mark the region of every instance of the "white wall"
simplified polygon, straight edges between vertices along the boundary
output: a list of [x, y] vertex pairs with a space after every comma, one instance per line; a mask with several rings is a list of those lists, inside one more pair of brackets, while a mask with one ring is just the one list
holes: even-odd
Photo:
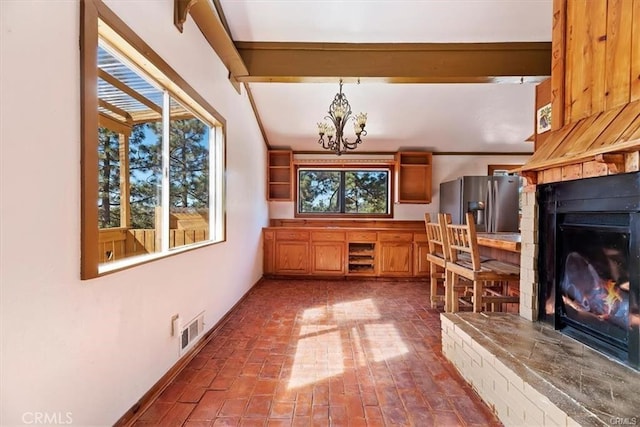
[[181, 35], [173, 25], [173, 0], [109, 0], [105, 2], [214, 107], [227, 119], [227, 242], [175, 256], [90, 281], [80, 281], [80, 163], [79, 0], [38, 1], [2, 0], [0, 4], [1, 79], [1, 171], [1, 352], [1, 425], [17, 425], [34, 420], [31, 413], [40, 412], [63, 422], [72, 420], [74, 425], [112, 425], [178, 360], [178, 340], [170, 337], [171, 315], [178, 313], [186, 321], [204, 309], [206, 328], [212, 327], [262, 275], [261, 229], [268, 221], [268, 211], [264, 192], [265, 148], [246, 95], [238, 95], [227, 80], [227, 72], [190, 19]]
[[[523, 164], [529, 159], [530, 155], [434, 155], [432, 173], [432, 204], [394, 204], [394, 220], [422, 220], [425, 212], [438, 213], [439, 205], [439, 183], [447, 181], [465, 175], [486, 175], [488, 164]], [[295, 202], [269, 202], [269, 210], [270, 218], [285, 219], [294, 218]]]

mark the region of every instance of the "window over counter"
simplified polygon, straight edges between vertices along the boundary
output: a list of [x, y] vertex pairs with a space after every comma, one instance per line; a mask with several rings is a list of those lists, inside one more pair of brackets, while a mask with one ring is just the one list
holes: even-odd
[[82, 1], [82, 171], [82, 278], [86, 279], [155, 259], [224, 240], [224, 120], [210, 105], [99, 0]]
[[296, 217], [324, 217], [329, 216], [360, 217], [392, 217], [391, 193], [392, 183], [392, 170], [387, 167], [308, 167], [298, 166], [297, 171], [297, 184]]

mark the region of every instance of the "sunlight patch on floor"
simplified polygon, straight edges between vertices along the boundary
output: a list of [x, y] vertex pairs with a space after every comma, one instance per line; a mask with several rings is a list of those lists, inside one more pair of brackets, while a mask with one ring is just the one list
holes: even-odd
[[359, 331], [355, 326], [351, 330], [351, 335], [352, 347], [354, 356], [354, 360], [357, 366], [365, 366], [367, 362], [366, 359], [366, 355], [363, 346]]
[[343, 355], [340, 332], [333, 325], [334, 332], [326, 332], [300, 339], [297, 344], [291, 375], [288, 386], [290, 389], [314, 383], [343, 373], [344, 371]]
[[313, 324], [311, 325], [302, 325], [300, 331], [300, 336], [306, 336], [314, 334], [318, 334], [324, 332], [333, 330], [333, 331], [337, 330], [337, 325], [331, 325]]
[[302, 317], [302, 320], [307, 321], [320, 321], [326, 319], [328, 315], [326, 307], [317, 307], [304, 310]]
[[400, 356], [409, 352], [407, 347], [400, 336], [395, 326], [389, 322], [384, 324], [370, 324], [364, 325], [367, 348], [368, 352], [372, 356], [374, 361], [379, 362], [392, 358]]
[[[369, 321], [379, 321], [382, 317], [373, 299], [367, 298], [354, 301], [338, 303], [328, 307], [316, 307], [307, 309], [302, 313], [300, 331], [288, 386], [290, 389], [316, 383], [344, 373], [344, 351], [350, 356], [353, 350], [354, 362], [360, 366], [366, 366], [368, 360], [380, 362], [403, 355], [409, 352], [400, 335], [393, 323], [369, 323]], [[341, 333], [351, 333], [352, 348], [343, 349]], [[358, 322], [347, 330], [347, 322]]]
[[334, 304], [328, 307], [315, 307], [304, 310], [302, 316], [302, 320], [307, 321], [321, 321], [327, 319], [340, 322], [343, 321], [370, 320], [376, 320], [382, 318], [375, 302], [370, 298]]
[[333, 317], [337, 321], [362, 320], [375, 320], [380, 319], [381, 316], [375, 304], [371, 298], [347, 302], [334, 304], [331, 309]]

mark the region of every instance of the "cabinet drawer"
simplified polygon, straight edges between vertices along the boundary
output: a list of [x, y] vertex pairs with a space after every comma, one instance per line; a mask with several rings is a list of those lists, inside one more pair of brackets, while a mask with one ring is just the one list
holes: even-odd
[[357, 231], [352, 231], [354, 232], [349, 232], [347, 237], [348, 241], [359, 242], [375, 242], [377, 239], [377, 232]]
[[309, 231], [283, 230], [277, 230], [276, 233], [276, 240], [291, 240], [308, 241], [309, 237]]
[[345, 241], [345, 233], [336, 231], [311, 231], [311, 239], [314, 241]]
[[428, 239], [425, 231], [424, 233], [414, 233], [413, 241], [416, 242], [428, 242]]
[[379, 240], [382, 242], [413, 242], [413, 233], [407, 232], [383, 232], [385, 233], [380, 233]]

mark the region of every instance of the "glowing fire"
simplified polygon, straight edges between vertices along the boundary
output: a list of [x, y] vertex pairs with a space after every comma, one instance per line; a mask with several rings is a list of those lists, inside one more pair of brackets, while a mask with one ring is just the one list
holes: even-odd
[[608, 280], [605, 285], [606, 295], [607, 296], [603, 296], [604, 301], [607, 307], [607, 311], [606, 315], [610, 315], [614, 306], [615, 302], [622, 302], [622, 299], [619, 294], [615, 286], [615, 282], [611, 280]]

